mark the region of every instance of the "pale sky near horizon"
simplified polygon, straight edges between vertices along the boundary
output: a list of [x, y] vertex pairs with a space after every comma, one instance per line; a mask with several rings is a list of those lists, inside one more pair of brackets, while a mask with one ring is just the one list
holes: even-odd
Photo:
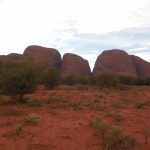
[[13, 52], [22, 54], [25, 48], [30, 45], [39, 45], [47, 47], [52, 47], [58, 49], [62, 55], [67, 52], [75, 53], [81, 56], [89, 61], [91, 68], [93, 68], [94, 63], [98, 55], [104, 50], [112, 49], [114, 48], [126, 50], [129, 54], [133, 54], [141, 57], [146, 60], [150, 61], [150, 0], [0, 0], [0, 55], [5, 55]]

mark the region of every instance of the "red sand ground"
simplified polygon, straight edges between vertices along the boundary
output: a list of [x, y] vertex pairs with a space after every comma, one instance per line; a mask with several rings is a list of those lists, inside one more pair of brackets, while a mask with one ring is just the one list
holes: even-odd
[[[46, 90], [40, 87], [35, 93], [25, 96], [31, 99], [38, 100], [41, 102], [41, 106], [30, 106], [30, 107], [25, 104], [11, 104], [9, 98], [5, 96], [0, 96], [0, 150], [102, 150], [101, 144], [101, 140], [90, 126], [90, 122], [95, 118], [98, 117], [102, 120], [110, 124], [114, 127], [119, 127], [123, 129], [124, 134], [128, 134], [136, 138], [139, 144], [134, 150], [150, 150], [150, 139], [147, 145], [144, 144], [144, 139], [141, 133], [141, 128], [146, 127], [144, 126], [150, 127], [150, 87], [131, 87], [123, 90], [115, 89], [111, 90], [107, 89], [103, 90], [89, 88], [88, 90], [78, 90], [71, 87], [62, 87], [55, 90]], [[25, 121], [30, 117], [32, 113], [36, 114], [39, 118], [35, 124], [31, 122]], [[140, 109], [135, 108], [135, 102], [139, 100], [144, 101], [147, 105]], [[116, 113], [121, 115], [124, 119], [120, 122], [115, 120]]]

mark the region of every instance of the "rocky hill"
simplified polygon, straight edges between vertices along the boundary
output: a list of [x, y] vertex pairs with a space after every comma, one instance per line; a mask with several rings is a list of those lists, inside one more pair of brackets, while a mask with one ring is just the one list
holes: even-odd
[[[35, 61], [42, 62], [46, 62], [49, 66], [50, 68], [54, 68], [60, 70], [63, 75], [72, 75], [83, 76], [87, 76], [91, 74], [91, 72], [88, 61], [81, 57], [75, 54], [71, 54], [71, 53], [64, 54], [63, 58], [61, 60], [61, 56], [58, 50], [53, 48], [47, 48], [39, 46], [33, 45], [28, 47], [24, 51], [23, 55], [15, 53], [12, 53], [8, 55], [0, 55], [0, 62], [11, 60], [23, 60], [34, 59]], [[98, 56], [92, 73], [95, 75], [103, 73], [107, 73], [124, 74], [134, 76], [141, 76], [143, 77], [150, 76], [150, 63], [144, 60], [139, 57], [132, 55], [128, 55], [125, 51], [117, 49], [111, 49], [113, 50], [108, 50], [103, 52]]]
[[93, 70], [93, 74], [108, 73], [124, 74], [134, 76], [139, 76], [143, 77], [150, 76], [150, 63], [144, 60], [139, 57], [132, 55], [128, 55], [125, 51], [117, 49], [111, 49], [113, 50], [109, 50], [102, 52], [103, 53], [99, 55], [95, 63], [94, 69]]
[[63, 56], [61, 70], [63, 75], [74, 75], [87, 76], [91, 74], [91, 73], [88, 61], [77, 55], [69, 53], [68, 53]]
[[102, 52], [103, 53], [99, 55], [96, 61], [95, 66], [93, 72], [95, 74], [104, 73], [108, 72], [113, 73], [125, 74], [135, 76], [137, 76], [137, 74], [135, 66], [131, 58], [125, 51], [116, 49], [112, 49], [114, 50], [110, 50]]
[[47, 48], [39, 46], [32, 45], [32, 46], [27, 47], [24, 52], [23, 54], [24, 56], [25, 57], [29, 59], [34, 59], [36, 61], [40, 62], [44, 62], [44, 61], [48, 63], [48, 65], [52, 68], [60, 69], [61, 63], [61, 56], [58, 50], [57, 50], [53, 48]]

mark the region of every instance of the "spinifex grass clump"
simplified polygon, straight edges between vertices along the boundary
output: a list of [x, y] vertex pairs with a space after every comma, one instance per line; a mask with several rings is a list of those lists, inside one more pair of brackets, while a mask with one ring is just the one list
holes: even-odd
[[22, 121], [23, 125], [34, 125], [38, 123], [40, 118], [38, 114], [34, 113], [29, 114], [26, 118], [25, 117]]
[[137, 109], [141, 109], [144, 108], [145, 104], [146, 103], [140, 100], [139, 100], [135, 102], [135, 106]]
[[141, 132], [144, 138], [145, 142], [145, 144], [148, 144], [148, 140], [150, 136], [150, 127], [145, 127], [141, 129]]
[[136, 146], [136, 142], [135, 138], [132, 137], [128, 135], [123, 135], [123, 133], [122, 129], [118, 128], [113, 128], [112, 126], [107, 123], [101, 121], [101, 120], [97, 118], [93, 120], [90, 125], [94, 129], [98, 132], [101, 139], [102, 143], [101, 143], [103, 148], [105, 149], [103, 150], [126, 150], [130, 148], [132, 148]]

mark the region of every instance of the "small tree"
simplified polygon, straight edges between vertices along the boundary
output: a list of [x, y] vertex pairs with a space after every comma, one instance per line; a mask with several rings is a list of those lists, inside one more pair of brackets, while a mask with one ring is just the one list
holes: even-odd
[[49, 69], [45, 71], [42, 78], [43, 78], [43, 83], [46, 87], [51, 89], [59, 85], [61, 80], [61, 75], [59, 71], [55, 69]]
[[14, 62], [13, 61], [9, 62], [3, 63], [2, 67], [1, 65], [0, 84], [0, 90], [2, 94], [11, 95], [15, 95], [19, 96], [19, 101], [22, 102], [24, 101], [24, 97], [23, 99], [24, 94], [33, 92], [36, 88], [37, 84], [37, 71], [35, 68], [35, 66], [30, 63], [24, 62]]

